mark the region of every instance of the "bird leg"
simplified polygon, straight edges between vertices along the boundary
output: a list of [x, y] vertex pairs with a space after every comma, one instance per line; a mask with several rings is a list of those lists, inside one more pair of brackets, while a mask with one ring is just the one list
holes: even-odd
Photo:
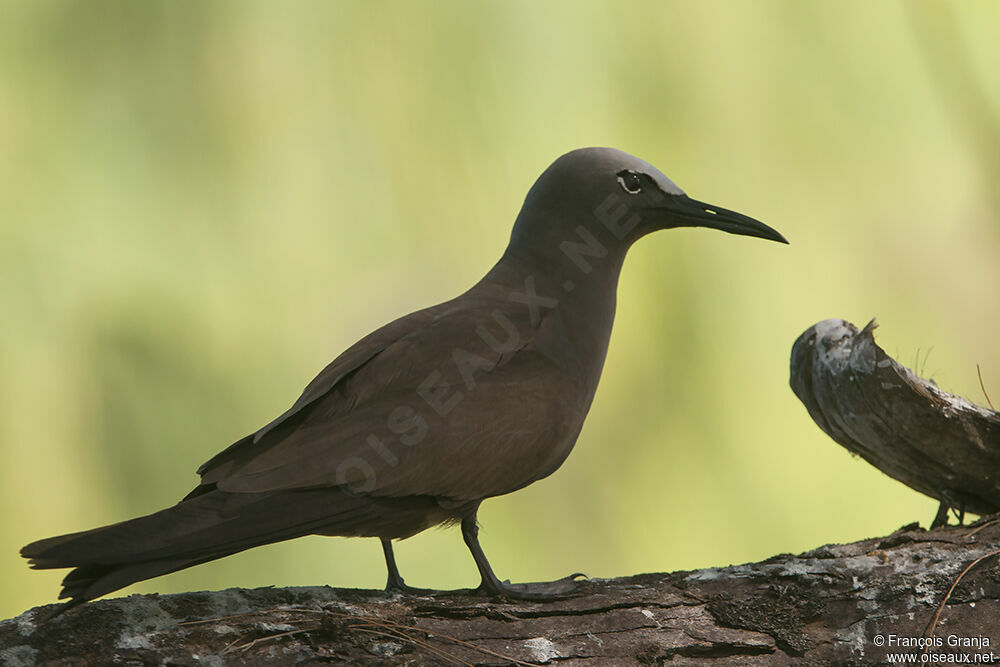
[[941, 500], [938, 510], [930, 526], [931, 530], [947, 525], [948, 521], [948, 515], [950, 508], [950, 506], [947, 501]]
[[512, 584], [508, 581], [501, 582], [494, 573], [479, 543], [476, 512], [462, 520], [461, 527], [464, 539], [477, 565], [482, 581], [477, 591], [496, 597], [519, 600], [535, 600], [540, 601], [558, 599], [576, 591], [578, 587], [575, 580], [579, 577], [586, 577], [580, 572], [552, 582], [538, 582], [518, 584]]
[[399, 593], [413, 595], [422, 595], [437, 592], [430, 589], [422, 589], [409, 586], [405, 583], [398, 570], [396, 563], [392, 546], [390, 539], [381, 538], [381, 542], [387, 567], [388, 575], [385, 590], [388, 593]]

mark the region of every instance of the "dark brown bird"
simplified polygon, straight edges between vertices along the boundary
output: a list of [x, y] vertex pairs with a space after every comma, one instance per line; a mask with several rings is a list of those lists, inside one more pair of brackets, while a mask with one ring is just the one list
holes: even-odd
[[216, 455], [198, 470], [202, 482], [175, 506], [146, 516], [87, 531], [37, 541], [20, 550], [34, 568], [75, 568], [65, 577], [60, 597], [77, 604], [144, 580], [262, 545], [311, 534], [381, 538], [388, 570], [387, 590], [410, 591], [397, 571], [391, 543], [441, 523], [458, 522], [481, 575], [480, 591], [496, 596], [539, 600], [573, 590], [573, 577], [549, 583], [511, 585], [496, 578], [478, 542], [477, 510], [484, 499], [513, 492], [553, 473], [570, 453], [592, 402], [605, 359], [615, 312], [617, 281], [627, 250], [636, 240], [653, 231], [682, 226], [700, 226], [787, 243], [778, 231], [739, 213], [694, 201], [652, 165], [614, 148], [584, 148], [561, 156], [540, 176], [527, 195], [503, 257], [475, 286], [452, 300], [402, 317], [362, 339], [326, 366], [285, 414]]

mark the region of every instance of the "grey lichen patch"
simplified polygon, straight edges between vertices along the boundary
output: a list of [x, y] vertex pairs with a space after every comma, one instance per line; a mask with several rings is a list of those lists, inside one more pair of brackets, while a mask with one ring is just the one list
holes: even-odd
[[158, 596], [153, 595], [135, 594], [126, 598], [118, 607], [123, 615], [122, 624], [131, 629], [143, 629], [149, 631], [163, 630], [175, 626], [177, 621], [159, 602]]
[[277, 633], [293, 631], [297, 629], [295, 626], [285, 623], [260, 622], [255, 624], [256, 629], [262, 632], [269, 633]]
[[524, 643], [529, 652], [531, 660], [541, 663], [547, 663], [553, 659], [563, 657], [553, 641], [543, 637], [537, 637], [526, 640]]
[[38, 651], [30, 646], [25, 645], [22, 645], [0, 650], [0, 663], [6, 667], [34, 667], [37, 662]]
[[653, 611], [646, 609], [641, 609], [640, 612], [641, 614], [655, 624], [656, 627], [662, 627], [660, 623], [657, 619]]
[[371, 654], [381, 658], [389, 658], [394, 656], [401, 652], [404, 648], [402, 644], [392, 641], [373, 641], [368, 645], [368, 650]]
[[850, 343], [857, 331], [853, 325], [841, 319], [828, 319], [814, 324], [815, 338], [815, 344], [820, 347], [828, 358], [837, 358], [845, 362], [848, 360], [850, 352]]
[[143, 634], [136, 634], [124, 632], [115, 643], [115, 647], [119, 649], [130, 650], [135, 650], [142, 649], [153, 650], [154, 646], [149, 637]]
[[834, 564], [827, 562], [833, 558], [815, 557], [788, 558], [778, 563], [761, 563], [731, 566], [724, 568], [709, 568], [688, 573], [686, 579], [696, 582], [704, 582], [735, 576], [770, 578], [775, 577], [786, 577], [798, 579], [819, 576], [835, 571], [838, 577], [846, 567], [860, 575], [866, 575], [882, 563], [876, 558], [864, 555], [849, 557], [842, 557]]
[[852, 625], [840, 632], [834, 634], [835, 639], [848, 645], [850, 649], [852, 656], [863, 657], [868, 640], [866, 629], [866, 623], [863, 621]]
[[881, 558], [868, 554], [845, 558], [841, 562], [844, 564], [841, 566], [858, 574], [869, 574], [878, 567], [885, 565]]
[[716, 580], [725, 576], [728, 573], [721, 568], [714, 567], [694, 571], [687, 575], [685, 578], [691, 581], [698, 582], [703, 582]]
[[11, 619], [0, 621], [0, 628], [7, 626], [13, 626], [21, 637], [29, 637], [36, 631], [37, 627], [35, 619], [36, 610], [29, 610]]

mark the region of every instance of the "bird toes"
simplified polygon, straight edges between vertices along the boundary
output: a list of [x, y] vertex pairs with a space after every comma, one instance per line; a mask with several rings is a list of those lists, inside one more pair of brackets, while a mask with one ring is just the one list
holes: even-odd
[[433, 589], [413, 587], [406, 584], [400, 579], [398, 582], [389, 582], [385, 587], [385, 592], [390, 595], [397, 594], [409, 596], [427, 596], [441, 593], [442, 591]]
[[561, 579], [549, 582], [534, 582], [513, 584], [508, 581], [499, 582], [489, 585], [481, 585], [476, 592], [489, 594], [494, 597], [511, 600], [540, 601], [551, 601], [565, 598], [579, 592], [578, 578], [587, 576], [580, 573], [575, 573]]

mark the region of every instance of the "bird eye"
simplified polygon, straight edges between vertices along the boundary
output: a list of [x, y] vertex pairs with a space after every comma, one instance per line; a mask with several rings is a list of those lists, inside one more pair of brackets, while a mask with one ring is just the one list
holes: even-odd
[[628, 171], [624, 171], [619, 174], [617, 179], [622, 188], [629, 194], [637, 194], [642, 190], [641, 180], [636, 172]]

